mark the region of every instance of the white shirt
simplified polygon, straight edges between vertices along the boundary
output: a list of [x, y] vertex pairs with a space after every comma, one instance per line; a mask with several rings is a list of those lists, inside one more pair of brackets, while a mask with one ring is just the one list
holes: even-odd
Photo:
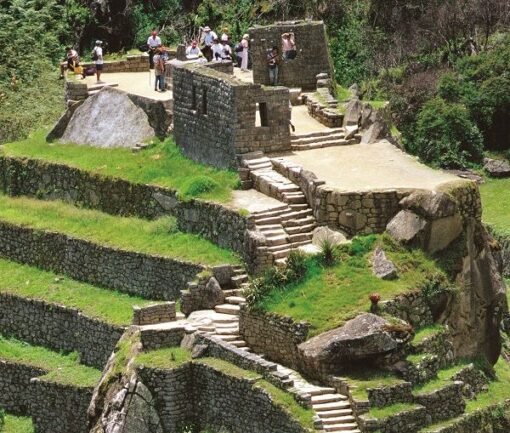
[[215, 32], [211, 30], [211, 31], [205, 33], [204, 40], [204, 44], [207, 46], [212, 46], [215, 39], [217, 39], [217, 36]]
[[154, 38], [153, 39], [152, 35], [148, 37], [147, 44], [150, 48], [154, 48], [160, 45], [161, 45], [161, 40], [159, 36], [157, 36]]
[[186, 57], [189, 59], [194, 59], [198, 58], [201, 53], [201, 51], [198, 47], [198, 46], [193, 48], [192, 46], [188, 46], [186, 50]]
[[211, 46], [213, 57], [213, 61], [221, 61], [223, 49], [223, 47], [220, 43], [216, 43]]
[[103, 52], [102, 47], [96, 46], [93, 51], [95, 51], [95, 52], [98, 57], [96, 61], [95, 59], [95, 64], [100, 65], [98, 64], [103, 64]]

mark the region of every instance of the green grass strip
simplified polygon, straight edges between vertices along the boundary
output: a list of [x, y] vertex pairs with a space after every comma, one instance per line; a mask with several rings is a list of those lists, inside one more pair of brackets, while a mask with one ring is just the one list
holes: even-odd
[[153, 303], [144, 299], [111, 290], [105, 290], [88, 284], [75, 281], [67, 277], [58, 276], [53, 273], [40, 270], [34, 267], [0, 259], [0, 292], [33, 299], [38, 299], [50, 303], [57, 304], [80, 310], [85, 315], [115, 325], [123, 326], [131, 324], [133, 305], [146, 306]]
[[483, 213], [482, 218], [484, 222], [493, 226], [504, 234], [510, 235], [510, 178], [502, 179], [493, 179], [487, 178], [485, 182], [479, 186], [482, 201]]
[[0, 335], [0, 359], [13, 362], [36, 367], [49, 371], [47, 375], [40, 377], [50, 381], [82, 387], [92, 387], [97, 384], [101, 376], [101, 371], [94, 368], [79, 364], [79, 360], [76, 353], [72, 353], [67, 355], [63, 355], [40, 346], [33, 346], [27, 343], [11, 338], [6, 338]]
[[435, 335], [439, 334], [444, 331], [445, 327], [439, 324], [432, 324], [421, 329], [416, 332], [414, 337], [412, 341], [412, 344], [416, 345], [421, 343], [426, 339]]
[[94, 173], [121, 178], [135, 183], [152, 184], [176, 190], [182, 199], [199, 198], [222, 202], [228, 202], [231, 197], [231, 191], [239, 186], [239, 177], [237, 172], [225, 170], [221, 170], [192, 161], [184, 156], [171, 138], [159, 143], [155, 138], [153, 146], [135, 154], [129, 149], [120, 148], [108, 149], [87, 146], [67, 145], [54, 143], [50, 144], [45, 141], [46, 131], [38, 131], [30, 136], [27, 140], [5, 144], [3, 148], [3, 154], [15, 157], [26, 157], [64, 164]]
[[166, 369], [176, 368], [185, 363], [191, 361], [191, 352], [181, 347], [172, 347], [168, 348], [159, 349], [141, 353], [137, 355], [135, 362], [138, 365], [143, 365], [148, 367]]
[[191, 262], [212, 265], [228, 263], [238, 263], [239, 259], [230, 251], [219, 247], [197, 235], [177, 231], [174, 217], [164, 217], [154, 221], [149, 221], [131, 217], [117, 217], [93, 210], [80, 209], [68, 204], [57, 201], [42, 201], [26, 198], [13, 198], [0, 194], [0, 220], [37, 229], [55, 231], [103, 245], [138, 252], [169, 257]]
[[2, 429], [0, 425], [0, 433], [34, 433], [34, 427], [32, 423], [32, 419], [29, 417], [20, 417], [8, 414], [5, 414], [5, 423]]
[[392, 405], [381, 408], [370, 408], [369, 415], [374, 418], [379, 419], [387, 418], [393, 416], [402, 412], [417, 409], [418, 407], [417, 405], [409, 403], [397, 403]]
[[317, 262], [311, 261], [307, 274], [301, 283], [287, 285], [283, 290], [275, 289], [259, 304], [263, 310], [289, 316], [298, 321], [305, 320], [312, 324], [311, 336], [316, 335], [339, 326], [360, 313], [368, 311], [370, 307], [369, 294], [378, 292], [382, 301], [392, 299], [397, 295], [420, 287], [427, 278], [442, 272], [431, 258], [427, 257], [422, 250], [407, 250], [391, 243], [385, 238], [378, 237], [377, 243], [382, 245], [387, 255], [397, 266], [400, 278], [390, 281], [379, 279], [373, 274], [370, 259], [372, 252], [342, 256], [338, 264], [331, 267], [323, 267]]
[[452, 384], [452, 377], [462, 369], [471, 363], [467, 361], [463, 361], [455, 365], [439, 370], [437, 374], [437, 378], [420, 385], [413, 387], [413, 394], [425, 394], [430, 393], [439, 389], [445, 386]]
[[405, 382], [390, 373], [365, 371], [357, 374], [351, 374], [347, 376], [343, 375], [348, 381], [350, 387], [351, 395], [358, 400], [368, 400], [368, 395], [367, 390], [370, 388], [381, 388], [394, 386]]

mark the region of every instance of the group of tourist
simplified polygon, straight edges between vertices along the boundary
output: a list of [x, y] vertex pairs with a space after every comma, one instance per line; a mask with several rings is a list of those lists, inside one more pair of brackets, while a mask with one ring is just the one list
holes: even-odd
[[100, 79], [103, 67], [104, 60], [103, 59], [103, 54], [102, 41], [96, 39], [95, 45], [91, 53], [91, 57], [94, 62], [95, 66], [94, 68], [89, 68], [85, 69], [80, 64], [80, 59], [77, 51], [71, 47], [66, 47], [66, 56], [64, 60], [60, 65], [60, 78], [64, 79], [64, 73], [66, 68], [72, 71], [76, 74], [80, 74], [84, 80], [87, 75], [92, 75], [96, 74], [97, 83], [101, 83]]

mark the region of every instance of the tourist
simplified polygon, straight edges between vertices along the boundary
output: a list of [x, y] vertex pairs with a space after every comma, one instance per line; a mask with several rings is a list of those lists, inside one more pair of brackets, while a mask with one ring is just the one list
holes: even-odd
[[294, 34], [292, 33], [284, 33], [282, 36], [282, 42], [283, 60], [286, 61], [295, 59], [297, 53], [296, 50], [296, 45], [294, 39]]
[[226, 28], [223, 28], [223, 32], [220, 39], [222, 43], [225, 42], [227, 42], [228, 44], [230, 37], [229, 39], [228, 32], [228, 28], [224, 27]]
[[153, 59], [154, 64], [155, 82], [155, 91], [158, 91], [158, 87], [159, 85], [159, 90], [163, 92], [166, 91], [165, 84], [165, 63], [162, 56], [161, 52], [161, 48], [156, 48]]
[[241, 71], [246, 72], [248, 71], [248, 67], [249, 45], [249, 36], [248, 34], [244, 34], [242, 39], [240, 43], [242, 48], [241, 55]]
[[222, 49], [221, 54], [221, 60], [224, 61], [232, 61], [232, 50], [229, 44], [228, 45], [228, 40], [225, 40], [221, 42]]
[[153, 30], [147, 41], [148, 52], [149, 56], [149, 63], [150, 69], [154, 69], [154, 65], [153, 58], [157, 47], [161, 46], [162, 43], [160, 38], [156, 30]]
[[280, 60], [278, 51], [278, 47], [273, 46], [272, 50], [268, 53], [267, 57], [267, 61], [269, 76], [270, 85], [277, 86], [278, 80], [278, 67]]
[[66, 56], [64, 60], [60, 65], [60, 79], [64, 79], [64, 74], [65, 68], [69, 69], [74, 72], [80, 72], [84, 80], [85, 76], [79, 63], [79, 56], [76, 50], [70, 47], [66, 47]]
[[210, 26], [205, 26], [203, 29], [203, 43], [202, 52], [205, 57], [207, 61], [211, 61], [213, 58], [212, 48], [211, 48], [215, 40], [219, 39], [218, 38], [215, 32], [211, 30]]
[[222, 60], [222, 55], [223, 47], [220, 43], [218, 38], [216, 38], [211, 46], [212, 60], [217, 62]]
[[202, 56], [202, 52], [198, 46], [196, 39], [191, 42], [191, 45], [187, 47], [186, 52], [186, 58], [190, 60], [197, 59]]
[[96, 75], [97, 79], [97, 83], [103, 83], [100, 79], [103, 68], [104, 61], [103, 60], [103, 56], [102, 41], [98, 40], [96, 40], [94, 49], [93, 50], [91, 54], [91, 56], [95, 63]]

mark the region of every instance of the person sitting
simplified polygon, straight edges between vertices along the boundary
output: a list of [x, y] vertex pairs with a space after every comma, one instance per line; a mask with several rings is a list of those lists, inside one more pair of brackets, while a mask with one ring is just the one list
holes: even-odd
[[60, 65], [60, 78], [63, 79], [64, 77], [64, 73], [66, 68], [76, 73], [81, 73], [84, 80], [85, 76], [79, 62], [80, 60], [77, 51], [70, 47], [66, 47], [66, 56], [64, 60]]
[[282, 42], [283, 60], [286, 61], [295, 59], [296, 55], [296, 46], [293, 33], [284, 33], [282, 36]]
[[224, 40], [226, 41], [222, 41], [221, 45], [222, 47], [221, 56], [221, 60], [224, 61], [232, 61], [232, 51], [231, 47], [228, 43], [228, 40]]
[[218, 62], [222, 60], [222, 55], [223, 47], [220, 43], [218, 38], [217, 37], [211, 47], [212, 59], [212, 60]]
[[156, 30], [153, 30], [147, 41], [147, 44], [149, 56], [149, 65], [150, 69], [153, 69], [154, 67], [153, 57], [158, 46], [161, 46], [161, 40]]
[[191, 45], [187, 47], [186, 52], [186, 58], [190, 60], [197, 59], [203, 54], [198, 46], [196, 39], [191, 42]]

